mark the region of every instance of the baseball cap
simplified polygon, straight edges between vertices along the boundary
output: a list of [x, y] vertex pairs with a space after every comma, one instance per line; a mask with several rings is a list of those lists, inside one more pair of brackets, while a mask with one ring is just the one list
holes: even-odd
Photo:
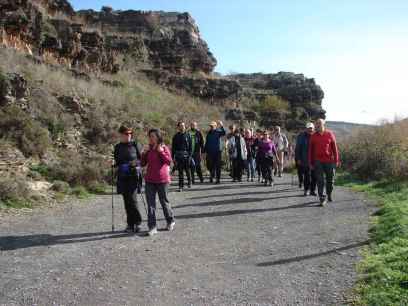
[[313, 128], [314, 130], [315, 127], [313, 123], [311, 122], [310, 122], [306, 124], [306, 128], [308, 129]]

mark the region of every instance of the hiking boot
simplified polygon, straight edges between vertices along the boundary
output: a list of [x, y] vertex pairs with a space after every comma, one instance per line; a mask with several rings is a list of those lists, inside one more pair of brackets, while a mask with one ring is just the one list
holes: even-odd
[[148, 236], [153, 236], [157, 234], [158, 233], [157, 228], [153, 228], [148, 231]]
[[215, 184], [217, 184], [217, 185], [221, 183], [220, 180], [217, 180]]
[[210, 183], [213, 183], [213, 178], [210, 178]]
[[183, 192], [183, 188], [179, 188], [178, 191], [178, 192], [182, 193], [180, 192]]
[[333, 198], [331, 194], [328, 195], [328, 200], [329, 202], [333, 202]]
[[190, 183], [186, 186], [190, 189], [192, 188], [192, 184]]
[[250, 181], [253, 182], [254, 182], [254, 178], [251, 178]]
[[133, 233], [134, 233], [134, 227], [132, 226], [127, 226], [127, 228], [123, 231], [126, 233], [130, 233], [128, 234]]
[[309, 195], [308, 191], [306, 190], [305, 189], [304, 194], [305, 197]]
[[270, 187], [273, 187], [274, 184], [273, 181], [270, 181], [269, 184]]
[[261, 177], [258, 177], [258, 182], [261, 182]]
[[320, 206], [324, 207], [325, 206], [327, 205], [327, 201], [325, 197], [321, 197], [323, 198], [320, 198]]
[[317, 195], [315, 191], [311, 191], [313, 192], [310, 192], [310, 196], [317, 196]]
[[136, 225], [133, 230], [134, 233], [140, 233], [142, 229], [142, 226], [140, 225]]
[[166, 231], [173, 231], [175, 226], [175, 222], [173, 220], [172, 222], [168, 224], [166, 229], [168, 230]]

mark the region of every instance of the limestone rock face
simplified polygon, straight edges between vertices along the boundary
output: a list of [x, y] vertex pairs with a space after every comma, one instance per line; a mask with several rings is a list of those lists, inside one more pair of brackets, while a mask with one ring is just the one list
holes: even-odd
[[45, 60], [93, 71], [116, 72], [124, 66], [131, 64], [169, 71], [179, 74], [183, 73], [200, 72], [207, 74], [212, 72], [217, 62], [206, 43], [201, 37], [199, 30], [193, 18], [187, 13], [176, 13], [133, 11], [115, 11], [108, 7], [103, 7], [100, 12], [90, 10], [75, 12], [69, 2], [62, 0], [0, 0], [0, 33], [1, 43], [19, 49], [40, 54]]
[[27, 102], [25, 101], [29, 91], [27, 82], [24, 77], [18, 74], [12, 73], [8, 73], [4, 75], [0, 75], [0, 105], [10, 104], [13, 103], [18, 102], [22, 104]]
[[230, 79], [238, 81], [242, 89], [243, 96], [251, 97], [255, 100], [262, 101], [269, 96], [277, 96], [285, 100], [289, 103], [289, 111], [278, 111], [274, 110], [261, 114], [261, 124], [267, 127], [271, 127], [275, 125], [283, 126], [291, 130], [296, 130], [303, 129], [306, 121], [321, 117], [325, 118], [325, 111], [322, 107], [322, 101], [324, 97], [324, 93], [320, 86], [315, 81], [313, 78], [307, 78], [302, 74], [297, 74], [289, 72], [281, 72], [273, 74], [264, 74], [260, 73], [250, 74], [238, 74], [229, 76]]

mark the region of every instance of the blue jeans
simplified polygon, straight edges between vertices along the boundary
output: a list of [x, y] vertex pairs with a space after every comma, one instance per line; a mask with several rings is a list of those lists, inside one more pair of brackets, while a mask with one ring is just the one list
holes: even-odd
[[251, 158], [250, 157], [247, 161], [247, 175], [248, 179], [254, 179], [256, 174], [256, 163], [255, 159]]

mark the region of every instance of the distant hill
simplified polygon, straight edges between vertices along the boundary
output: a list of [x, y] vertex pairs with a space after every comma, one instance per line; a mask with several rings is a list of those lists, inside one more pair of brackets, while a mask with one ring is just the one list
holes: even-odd
[[362, 124], [354, 123], [338, 121], [327, 121], [326, 126], [327, 124], [327, 128], [333, 131], [334, 131], [338, 138], [339, 137], [346, 137], [352, 134], [354, 131], [359, 129], [373, 126], [374, 125]]

